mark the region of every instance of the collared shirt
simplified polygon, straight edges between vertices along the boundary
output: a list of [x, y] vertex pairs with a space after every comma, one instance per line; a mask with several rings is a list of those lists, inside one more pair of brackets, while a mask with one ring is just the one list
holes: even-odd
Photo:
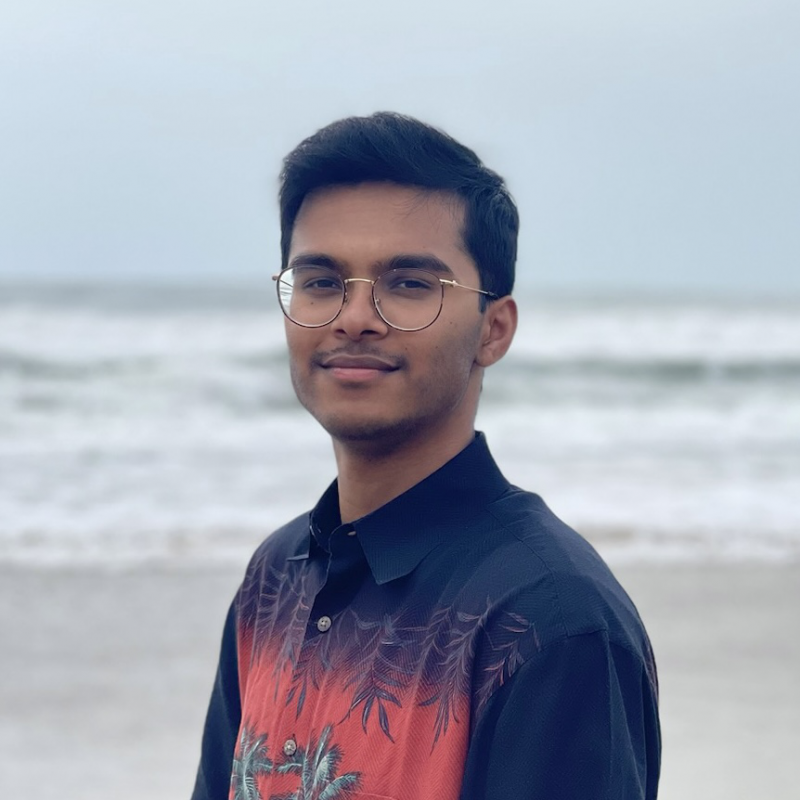
[[352, 523], [341, 525], [335, 481], [314, 508], [269, 536], [253, 556], [226, 620], [219, 665], [208, 713], [193, 800], [250, 800], [364, 798], [399, 800], [650, 800], [656, 797], [660, 758], [656, 671], [650, 645], [635, 607], [592, 546], [552, 514], [540, 497], [510, 485], [498, 470], [481, 433], [468, 447], [432, 475], [376, 511]]

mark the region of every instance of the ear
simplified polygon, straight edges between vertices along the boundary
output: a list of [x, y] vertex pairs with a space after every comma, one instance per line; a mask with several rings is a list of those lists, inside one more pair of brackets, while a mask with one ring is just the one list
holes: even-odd
[[503, 357], [511, 345], [517, 326], [517, 306], [515, 300], [509, 294], [489, 304], [485, 312], [482, 328], [482, 334], [475, 362], [482, 367], [491, 366]]

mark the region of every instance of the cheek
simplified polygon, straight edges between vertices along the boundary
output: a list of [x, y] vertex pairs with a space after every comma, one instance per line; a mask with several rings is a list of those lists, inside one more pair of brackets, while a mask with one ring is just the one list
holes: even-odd
[[448, 334], [447, 341], [442, 343], [443, 349], [446, 347], [451, 353], [461, 361], [467, 361], [471, 364], [476, 358], [482, 333], [482, 328], [480, 324], [466, 326], [451, 322], [448, 326]]
[[434, 376], [443, 377], [445, 373], [451, 376], [458, 375], [468, 375], [474, 366], [480, 334], [480, 329], [472, 326], [468, 328], [449, 322], [444, 331], [439, 331], [439, 335], [436, 340], [429, 345], [429, 362], [428, 366]]
[[287, 322], [285, 330], [287, 348], [290, 361], [295, 362], [299, 360], [306, 359], [313, 350], [315, 342], [314, 337], [309, 336], [309, 331]]
[[311, 358], [314, 351], [314, 342], [309, 342], [308, 337], [302, 335], [302, 331], [298, 334], [287, 335], [287, 351], [291, 380], [296, 392], [308, 393], [313, 385], [313, 379], [311, 363]]

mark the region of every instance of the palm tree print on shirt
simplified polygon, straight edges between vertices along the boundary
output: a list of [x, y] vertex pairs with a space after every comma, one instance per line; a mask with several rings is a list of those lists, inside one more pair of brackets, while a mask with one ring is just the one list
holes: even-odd
[[242, 726], [237, 751], [234, 757], [231, 784], [233, 792], [233, 800], [262, 800], [258, 785], [259, 776], [271, 773], [273, 768], [273, 763], [267, 754], [267, 734], [257, 735], [246, 726]]
[[281, 796], [272, 796], [269, 800], [344, 800], [349, 797], [358, 789], [360, 781], [360, 773], [352, 772], [336, 776], [343, 756], [340, 747], [334, 744], [328, 746], [333, 727], [329, 724], [323, 730], [317, 743], [312, 737], [308, 749], [299, 748], [292, 757], [277, 767], [279, 773], [298, 773], [302, 782], [296, 792]]
[[283, 762], [277, 765], [268, 757], [267, 734], [256, 735], [249, 727], [243, 726], [240, 736], [238, 749], [233, 761], [233, 770], [231, 780], [232, 800], [263, 800], [258, 784], [258, 779], [271, 773], [300, 775], [300, 785], [297, 790], [287, 795], [272, 795], [269, 800], [347, 800], [360, 784], [360, 773], [352, 772], [337, 776], [342, 757], [342, 751], [338, 745], [330, 743], [333, 726], [327, 725], [317, 741], [312, 737], [308, 748], [300, 748], [290, 757], [284, 757]]

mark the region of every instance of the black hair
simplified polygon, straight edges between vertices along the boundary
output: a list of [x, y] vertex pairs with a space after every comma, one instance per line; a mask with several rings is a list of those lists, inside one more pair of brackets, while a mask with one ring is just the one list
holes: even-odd
[[482, 288], [499, 296], [507, 295], [513, 289], [519, 224], [517, 208], [502, 178], [484, 165], [475, 153], [445, 133], [414, 118], [391, 112], [379, 112], [367, 117], [349, 117], [330, 124], [303, 141], [284, 159], [279, 192], [282, 265], [287, 265], [294, 224], [304, 199], [315, 190], [330, 186], [358, 184], [368, 182], [387, 182], [452, 193], [463, 201], [465, 208], [463, 239], [465, 247], [477, 266]]

